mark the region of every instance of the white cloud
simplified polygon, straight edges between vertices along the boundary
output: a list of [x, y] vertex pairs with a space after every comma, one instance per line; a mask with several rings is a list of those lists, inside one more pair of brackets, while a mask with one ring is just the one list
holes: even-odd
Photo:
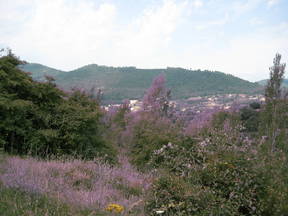
[[203, 1], [199, 0], [194, 0], [192, 3], [193, 7], [197, 8], [201, 8], [203, 5]]
[[264, 24], [263, 20], [257, 17], [253, 17], [253, 18], [249, 20], [249, 24], [253, 26], [261, 25]]
[[[106, 3], [96, 4], [89, 0], [79, 1], [56, 0], [46, 1], [35, 0], [33, 3], [34, 13], [26, 23], [18, 34], [10, 35], [6, 42], [18, 55], [23, 56], [29, 61], [33, 60], [54, 67], [69, 70], [92, 62], [109, 65], [134, 65], [142, 67], [152, 66], [153, 61], [156, 65], [157, 59], [152, 56], [164, 54], [161, 51], [168, 45], [172, 35], [183, 18], [184, 11], [188, 9], [186, 0], [179, 2], [171, 0], [165, 0], [160, 4], [151, 6], [147, 8], [140, 14], [136, 20], [125, 25], [120, 25], [117, 21], [117, 9], [115, 5], [110, 3]], [[143, 60], [151, 57], [151, 61]]]
[[18, 55], [27, 57], [32, 59], [47, 63], [53, 66], [64, 68], [71, 68], [84, 62], [82, 58], [86, 58], [91, 61], [92, 59], [87, 56], [87, 50], [91, 49], [100, 51], [106, 43], [112, 40], [114, 29], [114, 23], [116, 15], [116, 7], [112, 4], [102, 3], [99, 6], [87, 1], [80, 1], [70, 2], [62, 0], [53, 0], [51, 1], [35, 1], [33, 5], [34, 9], [34, 13], [30, 18], [23, 26], [18, 34], [10, 35], [6, 42]]
[[220, 26], [224, 25], [228, 23], [229, 19], [230, 18], [228, 13], [226, 13], [224, 17], [216, 20], [212, 20], [200, 23], [194, 27], [198, 30], [204, 30], [212, 27], [213, 26]]
[[0, 0], [0, 21], [3, 22], [12, 20], [16, 15], [16, 17], [20, 17], [20, 15], [24, 15], [22, 10], [22, 14], [21, 13], [21, 9], [26, 8], [32, 4], [34, 2], [30, 0], [16, 0], [10, 1]]
[[[163, 1], [163, 4], [148, 9], [126, 29], [120, 33], [121, 37], [117, 42], [118, 47], [117, 50], [121, 53], [118, 53], [119, 57], [119, 64], [129, 64], [136, 65], [142, 67], [152, 67], [152, 65], [157, 65], [157, 61], [159, 64], [159, 60], [164, 58], [160, 56], [164, 54], [163, 52], [168, 45], [170, 40], [171, 40], [171, 36], [181, 22], [184, 10], [185, 10], [187, 2], [184, 2], [176, 4], [174, 1]], [[126, 58], [122, 58], [124, 54]]]
[[271, 7], [279, 3], [279, 0], [267, 0], [267, 3], [268, 7]]
[[21, 31], [21, 24], [26, 23], [29, 18], [30, 13], [33, 8], [33, 1], [35, 0], [16, 0], [10, 1], [0, 0], [0, 37], [2, 41], [0, 42], [6, 42], [9, 37], [13, 34], [15, 34]]
[[258, 5], [264, 0], [240, 0], [242, 1], [237, 1], [233, 2], [233, 10], [236, 15], [240, 15], [244, 13], [246, 13], [258, 7]]

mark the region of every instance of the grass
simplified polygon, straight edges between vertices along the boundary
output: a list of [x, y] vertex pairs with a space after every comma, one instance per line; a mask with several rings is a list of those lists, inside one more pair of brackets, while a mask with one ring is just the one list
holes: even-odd
[[[1, 148], [0, 149], [0, 178], [1, 176], [4, 172], [4, 164], [6, 157], [6, 156], [3, 152]], [[1, 185], [1, 179], [0, 181], [0, 187]]]
[[44, 195], [35, 194], [22, 191], [18, 189], [6, 188], [2, 185], [0, 188], [0, 215], [11, 216], [54, 216], [86, 216], [104, 216], [108, 214], [97, 212], [87, 209], [78, 209], [74, 208], [70, 205], [61, 202], [50, 198]]
[[[86, 209], [73, 208], [73, 206], [51, 198], [45, 195], [38, 194], [34, 193], [26, 192], [20, 189], [4, 187], [3, 183], [0, 180], [0, 216], [47, 216], [75, 216], [102, 216], [109, 215], [104, 213], [98, 212], [92, 210]], [[0, 152], [0, 178], [5, 172], [5, 162], [8, 157], [2, 152]]]
[[[144, 215], [143, 202], [144, 196], [144, 192], [149, 186], [150, 176], [138, 172], [125, 160], [120, 167], [113, 167], [99, 161], [83, 161], [77, 160], [59, 161], [61, 160], [45, 161], [38, 160], [31, 158], [23, 158], [6, 155], [0, 152], [0, 216], [29, 215], [33, 216], [68, 215], [90, 216], [101, 215], [130, 215], [139, 216]], [[116, 204], [124, 207], [124, 211], [120, 213], [110, 212], [104, 209], [110, 204]]]
[[115, 180], [111, 181], [112, 187], [122, 192], [123, 195], [127, 198], [129, 198], [135, 196], [141, 196], [143, 194], [142, 189], [141, 187], [137, 186], [132, 186], [126, 183], [124, 179], [118, 178], [120, 179], [113, 179]]

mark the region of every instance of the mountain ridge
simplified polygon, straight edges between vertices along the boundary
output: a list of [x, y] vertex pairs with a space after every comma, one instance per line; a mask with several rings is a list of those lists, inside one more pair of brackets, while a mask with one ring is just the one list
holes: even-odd
[[20, 67], [23, 71], [30, 72], [33, 79], [40, 81], [45, 81], [45, 75], [53, 76], [56, 80], [56, 84], [67, 91], [73, 87], [89, 90], [93, 88], [100, 89], [104, 92], [104, 100], [120, 101], [124, 99], [137, 99], [142, 98], [146, 90], [150, 86], [153, 79], [160, 74], [165, 74], [167, 85], [172, 91], [172, 99], [184, 99], [193, 96], [201, 96], [231, 93], [247, 93], [247, 94], [259, 92], [262, 87], [259, 84], [250, 82], [239, 78], [230, 74], [226, 74], [218, 71], [198, 70], [189, 70], [177, 67], [170, 67], [159, 69], [140, 69], [132, 66], [126, 67], [115, 67], [103, 66], [95, 64], [91, 64], [66, 72], [35, 63], [28, 63]]

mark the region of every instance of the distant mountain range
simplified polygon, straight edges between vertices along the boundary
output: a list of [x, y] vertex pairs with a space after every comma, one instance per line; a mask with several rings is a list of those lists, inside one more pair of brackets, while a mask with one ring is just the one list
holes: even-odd
[[160, 74], [165, 74], [168, 88], [172, 89], [172, 99], [184, 99], [193, 96], [199, 96], [234, 93], [248, 93], [246, 94], [260, 92], [263, 87], [257, 83], [253, 83], [228, 74], [220, 72], [203, 71], [199, 70], [189, 70], [181, 68], [151, 69], [139, 69], [135, 67], [110, 67], [93, 64], [88, 65], [69, 72], [60, 71], [40, 64], [29, 63], [21, 66], [20, 67], [23, 71], [30, 72], [33, 79], [40, 81], [45, 81], [45, 75], [53, 76], [56, 80], [56, 84], [63, 89], [68, 90], [74, 87], [89, 90], [93, 88], [102, 90], [104, 94], [104, 100], [113, 101], [120, 101], [124, 99], [138, 99], [142, 97], [151, 84], [153, 79]]
[[[258, 81], [257, 83], [263, 86], [265, 86], [268, 80], [266, 79], [264, 80]], [[282, 85], [282, 87], [288, 88], [288, 79], [284, 79]]]

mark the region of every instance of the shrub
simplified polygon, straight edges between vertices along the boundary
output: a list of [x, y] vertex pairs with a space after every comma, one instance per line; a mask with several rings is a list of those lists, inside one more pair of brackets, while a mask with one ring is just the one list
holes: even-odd
[[174, 143], [179, 141], [181, 136], [179, 132], [179, 128], [173, 124], [166, 118], [156, 118], [152, 116], [148, 113], [138, 113], [140, 119], [134, 119], [131, 126], [130, 130], [131, 138], [130, 142], [131, 148], [131, 157], [134, 164], [140, 168], [144, 168], [147, 164], [154, 150], [158, 149], [162, 146], [170, 142]]
[[285, 215], [287, 212], [288, 189], [287, 160], [285, 153], [278, 152], [273, 155], [267, 155], [259, 151], [260, 146], [247, 141], [241, 134], [242, 130], [238, 123], [239, 119], [234, 113], [220, 113], [215, 116], [213, 121], [214, 127], [207, 128], [199, 134], [197, 139], [186, 139], [185, 142], [166, 145], [154, 151], [150, 161], [150, 164], [157, 168], [160, 176], [154, 183], [147, 198], [146, 205], [146, 215], [157, 215], [156, 211], [163, 211], [163, 215], [280, 215]]
[[244, 107], [246, 108], [242, 108], [240, 111], [241, 120], [243, 123], [244, 129], [245, 127], [244, 131], [249, 132], [257, 132], [259, 127], [260, 121], [260, 113], [253, 108]]

